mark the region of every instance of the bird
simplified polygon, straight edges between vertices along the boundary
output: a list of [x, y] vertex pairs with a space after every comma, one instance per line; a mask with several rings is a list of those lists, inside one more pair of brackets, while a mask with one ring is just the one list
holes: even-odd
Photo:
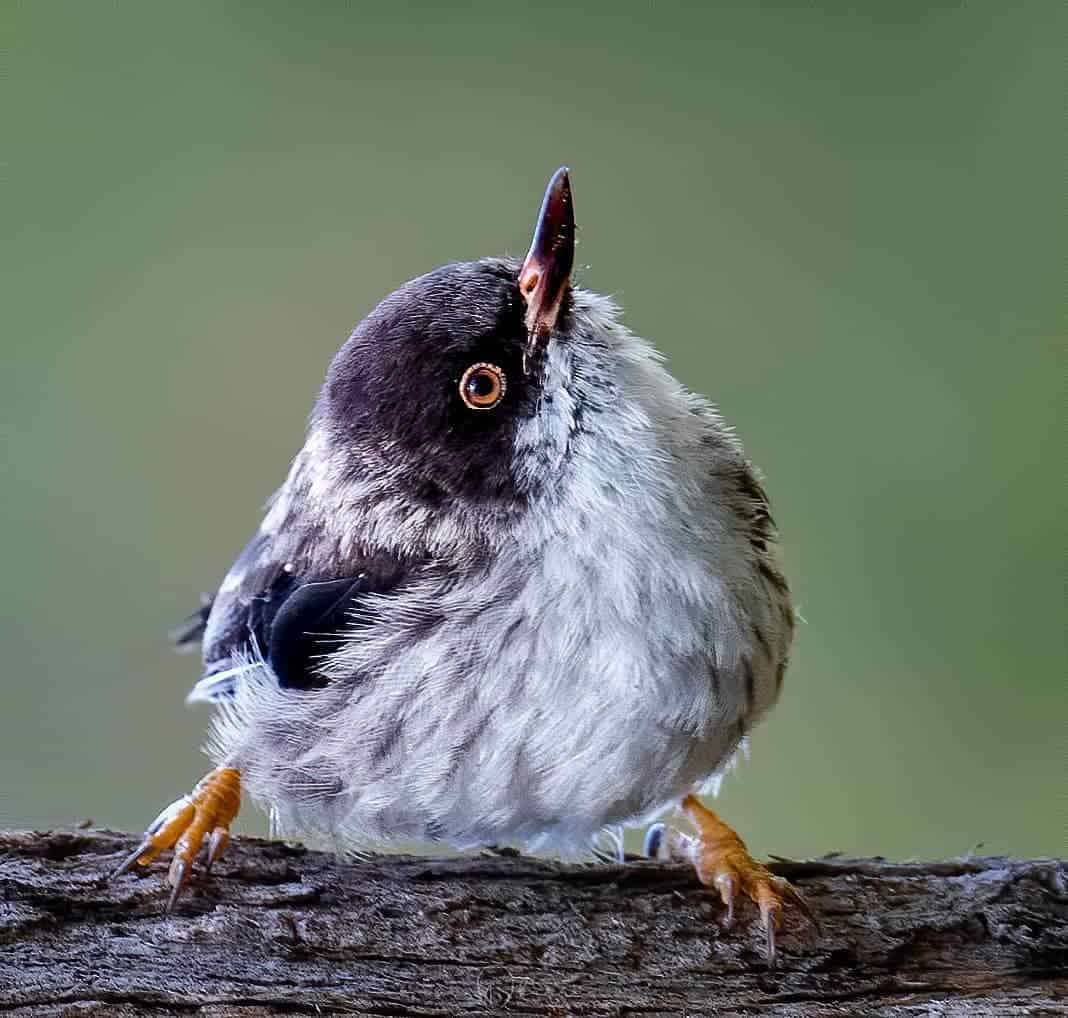
[[[175, 634], [179, 646], [202, 645], [204, 672], [187, 699], [215, 705], [207, 748], [215, 767], [189, 792], [164, 809], [115, 873], [123, 874], [173, 849], [168, 875], [170, 912], [202, 854], [208, 870], [225, 852], [243, 792], [266, 809], [275, 835], [319, 838], [344, 849], [412, 840], [469, 849], [496, 845], [569, 857], [589, 852], [606, 831], [649, 824], [645, 854], [686, 859], [732, 915], [736, 899], [757, 904], [773, 963], [776, 931], [788, 906], [809, 912], [798, 891], [751, 856], [740, 836], [703, 802], [780, 696], [796, 619], [763, 481], [713, 403], [677, 382], [652, 344], [625, 327], [619, 306], [573, 280], [576, 234], [570, 171], [562, 166], [547, 184], [526, 258], [494, 257], [448, 263], [404, 284], [367, 314], [334, 356], [308, 423], [305, 440], [255, 533], [216, 590]], [[692, 834], [658, 820], [674, 809], [690, 822]]]

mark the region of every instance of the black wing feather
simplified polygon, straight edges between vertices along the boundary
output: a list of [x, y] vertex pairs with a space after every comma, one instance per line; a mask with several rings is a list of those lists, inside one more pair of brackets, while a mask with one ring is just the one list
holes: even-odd
[[233, 694], [237, 674], [232, 675], [234, 662], [260, 655], [283, 688], [303, 690], [322, 688], [328, 681], [319, 668], [321, 658], [339, 648], [355, 632], [358, 602], [367, 595], [389, 593], [410, 574], [411, 566], [393, 556], [380, 554], [362, 559], [355, 575], [336, 577], [299, 577], [276, 562], [269, 540], [262, 533], [251, 540], [231, 568], [230, 576], [240, 580], [226, 583], [227, 592], [208, 600], [173, 633], [180, 648], [203, 639], [206, 672], [190, 699], [220, 700]]
[[318, 659], [337, 649], [353, 627], [353, 610], [357, 599], [372, 590], [369, 578], [364, 574], [358, 577], [308, 583], [297, 586], [279, 606], [267, 631], [263, 635], [263, 651], [270, 667], [282, 687], [299, 689], [320, 688], [328, 682], [317, 669]]

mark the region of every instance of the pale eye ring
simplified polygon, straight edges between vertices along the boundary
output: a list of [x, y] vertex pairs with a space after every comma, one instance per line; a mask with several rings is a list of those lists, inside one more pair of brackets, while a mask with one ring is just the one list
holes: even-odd
[[489, 410], [498, 406], [503, 399], [507, 389], [505, 372], [497, 366], [486, 362], [477, 362], [466, 369], [460, 381], [459, 391], [464, 404], [472, 410]]

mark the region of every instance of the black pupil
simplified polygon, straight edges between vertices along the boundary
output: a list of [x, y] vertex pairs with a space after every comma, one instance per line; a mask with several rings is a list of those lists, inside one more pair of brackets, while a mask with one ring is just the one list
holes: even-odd
[[495, 394], [497, 384], [495, 376], [487, 370], [481, 370], [474, 373], [468, 381], [468, 390], [471, 396], [475, 398], [487, 399]]

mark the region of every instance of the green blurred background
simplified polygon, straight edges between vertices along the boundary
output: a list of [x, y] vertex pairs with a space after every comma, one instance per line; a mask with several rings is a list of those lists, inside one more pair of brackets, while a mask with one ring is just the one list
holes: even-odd
[[[558, 163], [571, 164], [580, 228], [581, 282], [620, 298], [630, 326], [659, 344], [679, 378], [716, 399], [768, 476], [791, 575], [805, 620], [781, 706], [754, 736], [751, 761], [725, 783], [721, 808], [760, 852], [940, 856], [972, 849], [1060, 855], [1065, 847], [1064, 434], [1064, 15], [1060, 4], [989, 2], [675, 6], [650, 2], [575, 9], [491, 3], [455, 9], [327, 3], [5, 3], [5, 337], [1, 401], [4, 699], [0, 714], [0, 827], [96, 822], [138, 829], [201, 774], [206, 712], [182, 706], [197, 662], [170, 654], [164, 635], [221, 576], [285, 471], [328, 360], [356, 320], [401, 281], [448, 260], [524, 250], [543, 185]], [[263, 830], [262, 818], [247, 809], [244, 829]]]

